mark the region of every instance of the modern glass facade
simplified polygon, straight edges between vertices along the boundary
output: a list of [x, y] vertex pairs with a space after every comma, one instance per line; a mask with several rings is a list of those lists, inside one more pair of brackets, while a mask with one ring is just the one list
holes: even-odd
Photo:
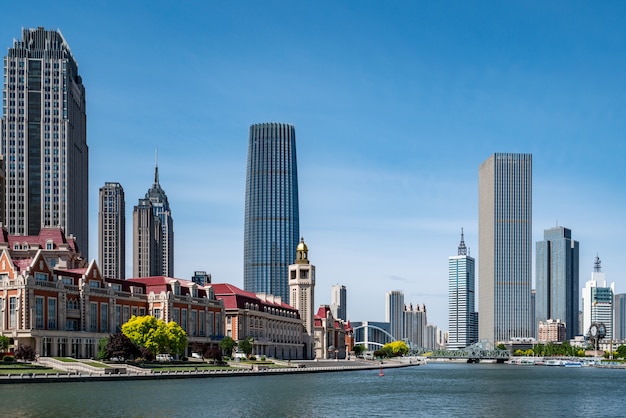
[[571, 230], [563, 227], [555, 227], [544, 231], [544, 240], [536, 243], [536, 272], [535, 331], [540, 321], [545, 322], [549, 319], [560, 320], [566, 324], [566, 339], [572, 339], [578, 334], [579, 324], [579, 243], [571, 238]]
[[608, 284], [601, 270], [601, 262], [599, 257], [596, 257], [594, 263], [594, 271], [593, 269], [591, 280], [587, 281], [585, 286], [582, 290], [583, 318], [583, 336], [588, 337], [591, 325], [595, 323], [601, 323], [605, 325], [606, 333], [605, 340], [607, 341], [613, 338], [613, 312], [614, 290], [614, 283]]
[[34, 29], [23, 29], [21, 41], [15, 40], [4, 61], [3, 104], [0, 125], [1, 153], [4, 158], [6, 175], [5, 219], [1, 220], [11, 235], [37, 235], [42, 227], [62, 227], [67, 235], [74, 234], [84, 257], [88, 259], [88, 148], [86, 140], [86, 112], [85, 91], [77, 64], [65, 39], [59, 31], [50, 31], [40, 28]]
[[448, 269], [449, 271], [449, 320], [447, 349], [462, 349], [478, 341], [478, 324], [476, 323], [475, 306], [475, 259], [467, 255], [467, 249], [462, 235], [461, 242], [458, 249], [458, 255], [449, 257]]
[[614, 295], [614, 312], [613, 319], [614, 323], [613, 327], [614, 335], [614, 339], [618, 341], [622, 341], [626, 340], [626, 294], [622, 293]]
[[125, 221], [125, 204], [124, 191], [120, 183], [108, 182], [99, 190], [99, 263], [104, 277], [125, 279], [125, 254], [126, 250]]
[[404, 312], [405, 308], [404, 299], [404, 295], [402, 291], [397, 290], [393, 291], [386, 292], [386, 320], [390, 325], [390, 332], [395, 340], [402, 340], [404, 337]]
[[531, 154], [497, 153], [487, 159], [479, 169], [479, 339], [486, 339], [493, 343], [519, 338], [531, 338], [535, 332], [531, 318], [532, 258], [532, 160]]
[[285, 303], [289, 302], [288, 267], [295, 260], [296, 250], [299, 240], [299, 215], [296, 146], [295, 128], [291, 125], [279, 123], [254, 124], [250, 127], [246, 179], [246, 191], [244, 237], [244, 289], [253, 292], [262, 292], [280, 296]]

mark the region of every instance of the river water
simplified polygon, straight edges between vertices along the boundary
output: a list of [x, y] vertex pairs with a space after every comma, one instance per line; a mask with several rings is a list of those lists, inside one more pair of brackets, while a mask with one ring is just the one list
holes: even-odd
[[613, 417], [626, 416], [626, 370], [478, 364], [432, 363], [424, 366], [385, 370], [385, 377], [380, 377], [377, 370], [310, 374], [139, 381], [37, 384], [9, 384], [0, 386], [0, 415], [14, 417], [255, 417], [327, 417], [402, 416], [415, 417], [452, 416], [475, 417]]

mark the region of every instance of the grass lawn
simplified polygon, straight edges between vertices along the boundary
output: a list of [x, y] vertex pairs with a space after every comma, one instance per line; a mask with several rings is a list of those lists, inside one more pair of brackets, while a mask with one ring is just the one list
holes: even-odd
[[82, 362], [82, 363], [93, 367], [102, 368], [107, 368], [111, 367], [111, 365], [105, 364], [98, 362], [93, 361], [89, 361], [87, 362]]
[[40, 366], [35, 365], [27, 363], [0, 363], [0, 374], [3, 375], [11, 374], [12, 375], [18, 375], [24, 373], [42, 374], [49, 373], [57, 373], [58, 371], [48, 367]]
[[157, 372], [161, 371], [165, 372], [170, 371], [194, 371], [197, 369], [198, 371], [223, 370], [233, 370], [235, 369], [227, 365], [211, 365], [204, 363], [180, 364], [174, 364], [176, 363], [169, 364], [144, 364], [140, 366], [140, 367], [152, 370], [153, 372]]
[[62, 362], [69, 362], [67, 363], [74, 362], [78, 362], [78, 360], [72, 358], [64, 357], [53, 357], [53, 358]]

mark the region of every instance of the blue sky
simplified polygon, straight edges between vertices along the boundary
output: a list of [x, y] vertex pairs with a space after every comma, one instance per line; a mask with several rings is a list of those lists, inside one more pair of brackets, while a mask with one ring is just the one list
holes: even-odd
[[242, 285], [245, 167], [249, 124], [265, 122], [286, 122], [296, 126], [300, 197], [301, 230], [317, 270], [316, 303], [330, 303], [330, 285], [345, 284], [348, 289], [348, 313], [351, 320], [384, 320], [384, 294], [390, 290], [404, 290], [406, 302], [426, 304], [429, 322], [447, 329], [447, 257], [456, 254], [461, 226], [472, 255], [477, 256], [477, 181], [479, 164], [494, 152], [528, 152], [533, 154], [533, 241], [541, 240], [544, 230], [557, 224], [571, 228], [580, 245], [581, 286], [589, 279], [596, 253], [600, 255], [608, 281], [615, 281], [617, 292], [626, 292], [626, 279], [619, 266], [625, 238], [626, 122], [626, 6], [623, 2], [543, 1], [422, 2], [332, 1], [304, 2], [274, 1], [205, 2], [141, 1], [15, 2], [0, 15], [0, 45], [8, 49], [24, 27], [60, 28], [70, 45], [86, 87], [90, 157], [90, 258], [97, 257], [97, 190], [107, 181], [119, 181], [125, 189], [129, 238], [127, 268], [129, 276], [133, 265], [130, 245], [132, 208], [152, 184], [157, 147], [161, 184], [170, 199], [175, 225], [175, 276], [188, 279], [195, 269], [211, 272], [215, 281]]

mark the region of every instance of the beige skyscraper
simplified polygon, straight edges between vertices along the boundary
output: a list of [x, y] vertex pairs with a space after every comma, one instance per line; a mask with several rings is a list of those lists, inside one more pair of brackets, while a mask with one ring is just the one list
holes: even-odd
[[486, 339], [493, 343], [510, 340], [514, 338], [528, 338], [533, 336], [534, 327], [531, 320], [532, 256], [532, 156], [528, 154], [496, 153], [483, 162], [479, 169], [479, 310], [479, 339]]
[[162, 232], [160, 219], [154, 213], [151, 201], [148, 198], [139, 200], [138, 205], [134, 207], [133, 214], [133, 277], [136, 278], [162, 275], [161, 252], [162, 254]]
[[126, 238], [125, 231], [125, 206], [124, 191], [120, 183], [106, 182], [104, 186], [99, 189], [99, 206], [98, 221], [99, 243], [99, 266], [104, 277], [125, 279], [125, 255], [126, 247], [125, 242]]
[[298, 310], [304, 325], [304, 329], [308, 336], [304, 352], [306, 357], [310, 359], [313, 358], [314, 344], [313, 338], [314, 328], [314, 314], [315, 266], [311, 264], [308, 259], [308, 248], [302, 238], [296, 249], [296, 259], [294, 264], [289, 265], [289, 279], [290, 297], [289, 304]]

